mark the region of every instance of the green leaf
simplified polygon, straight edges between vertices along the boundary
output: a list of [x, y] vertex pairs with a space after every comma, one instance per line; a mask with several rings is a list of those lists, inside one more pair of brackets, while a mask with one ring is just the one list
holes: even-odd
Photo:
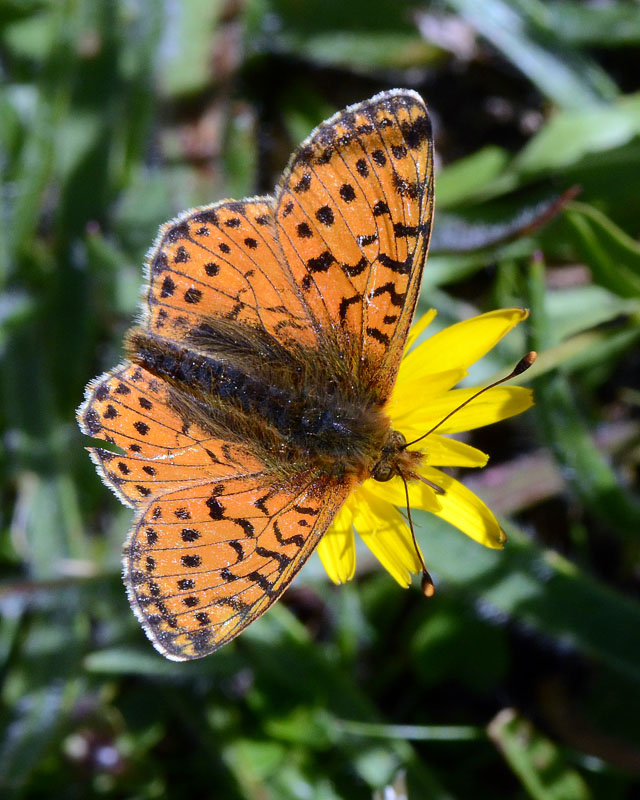
[[435, 578], [447, 582], [448, 588], [480, 603], [487, 618], [508, 618], [518, 620], [528, 628], [569, 645], [627, 675], [640, 685], [640, 605], [625, 598], [615, 591], [589, 577], [556, 552], [540, 548], [529, 540], [515, 526], [501, 521], [509, 539], [503, 551], [484, 548], [441, 520], [420, 511], [413, 513], [419, 521], [418, 532], [429, 568]]
[[553, 330], [553, 342], [560, 342], [570, 336], [613, 320], [620, 316], [636, 314], [640, 309], [640, 298], [625, 299], [600, 286], [586, 284], [564, 289], [547, 290], [544, 299], [544, 311], [548, 318], [549, 327]]
[[[613, 469], [595, 445], [578, 410], [567, 381], [560, 373], [548, 373], [535, 380], [536, 408], [541, 430], [573, 490], [579, 497], [584, 506], [613, 533], [623, 538], [635, 537], [640, 527], [640, 502], [621, 487]], [[530, 270], [528, 299], [531, 312], [530, 324], [532, 349], [543, 351], [557, 342], [556, 334], [544, 309], [544, 272], [541, 262], [535, 262]]]
[[488, 726], [488, 733], [533, 800], [589, 800], [591, 794], [579, 773], [569, 766], [557, 746], [549, 739], [534, 728], [532, 724], [512, 709], [505, 709], [498, 714]]
[[438, 252], [438, 242], [430, 251], [423, 278], [423, 288], [420, 304], [425, 309], [432, 307], [434, 301], [432, 297], [427, 295], [434, 287], [443, 286], [454, 283], [485, 268], [489, 264], [499, 260], [510, 258], [526, 258], [530, 256], [534, 246], [533, 242], [529, 239], [521, 239], [501, 245], [485, 250], [476, 250], [471, 252], [449, 253]]
[[640, 18], [637, 5], [626, 0], [619, 2], [611, 0], [605, 4], [590, 4], [574, 0], [553, 0], [547, 3], [547, 11], [552, 19], [552, 24], [559, 37], [577, 45], [588, 45], [604, 47], [616, 47], [640, 43]]
[[0, 790], [5, 798], [23, 797], [31, 773], [39, 763], [59, 732], [63, 721], [70, 712], [81, 691], [80, 682], [71, 680], [64, 684], [59, 674], [59, 680], [27, 692], [14, 707], [16, 713], [9, 723], [4, 726], [4, 736], [0, 744]]
[[367, 0], [353, 0], [347, 3], [336, 0], [307, 0], [303, 4], [296, 0], [263, 0], [256, 4], [264, 14], [272, 18], [267, 20], [271, 29], [281, 29], [307, 34], [313, 34], [319, 31], [337, 33], [341, 31], [369, 32], [382, 31], [412, 31], [413, 27], [411, 15], [414, 5], [413, 0], [376, 0], [375, 4]]
[[409, 741], [470, 741], [484, 738], [484, 731], [480, 728], [471, 726], [417, 725], [397, 725], [381, 723], [372, 723], [349, 720], [327, 719], [327, 724], [340, 734], [348, 736], [356, 736], [386, 739], [403, 739]]
[[254, 195], [256, 186], [257, 155], [256, 142], [256, 121], [250, 110], [240, 108], [237, 112], [230, 114], [225, 137], [223, 157], [228, 177], [224, 191], [225, 195], [231, 197], [242, 197]]
[[304, 37], [292, 36], [280, 36], [281, 48], [288, 52], [321, 65], [348, 68], [356, 70], [387, 69], [404, 69], [431, 64], [442, 57], [441, 51], [426, 42], [416, 34], [397, 32], [358, 32], [332, 31], [332, 32]]
[[163, 57], [159, 61], [159, 78], [164, 93], [171, 97], [192, 94], [203, 90], [209, 86], [212, 76], [211, 54], [212, 50], [212, 39], [216, 31], [223, 7], [221, 0], [210, 0], [205, 3], [193, 2], [167, 7], [165, 13], [169, 15], [164, 27]]
[[457, 11], [499, 50], [547, 97], [561, 107], [569, 109], [577, 109], [615, 98], [617, 92], [615, 86], [605, 73], [591, 60], [570, 48], [567, 43], [556, 36], [552, 28], [547, 25], [545, 16], [538, 13], [541, 5], [517, 0], [485, 0], [481, 3], [471, 0], [448, 0], [448, 5]]
[[13, 55], [35, 60], [40, 60], [46, 58], [54, 43], [52, 22], [54, 11], [51, 7], [39, 13], [31, 15], [7, 25], [4, 29], [3, 36], [6, 45]]
[[441, 170], [437, 176], [437, 200], [439, 209], [445, 209], [452, 205], [481, 197], [489, 184], [499, 176], [506, 166], [509, 160], [508, 154], [504, 149], [494, 146], [488, 146], [464, 158], [458, 160]]
[[[588, 330], [569, 337], [558, 344], [548, 348], [538, 355], [536, 362], [526, 377], [526, 381], [530, 381], [552, 370], [561, 369], [565, 375], [584, 369], [593, 369], [604, 364], [612, 364], [635, 344], [640, 337], [640, 326], [633, 319], [619, 330], [613, 329]], [[636, 309], [640, 309], [640, 300], [636, 305]]]
[[600, 153], [624, 145], [640, 134], [640, 93], [620, 98], [612, 104], [557, 112], [531, 140], [516, 158], [512, 166], [521, 175], [559, 171], [578, 162], [589, 154]]
[[546, 223], [560, 212], [573, 193], [567, 192], [562, 195], [554, 194], [541, 197], [528, 197], [524, 200], [515, 201], [511, 198], [505, 198], [490, 204], [486, 203], [455, 213], [440, 213], [433, 233], [431, 247], [435, 252], [467, 252], [492, 246], [528, 233]]
[[637, 298], [640, 294], [640, 245], [617, 226], [601, 212], [590, 206], [580, 203], [572, 203], [567, 211], [566, 218], [571, 228], [579, 253], [587, 265], [591, 268], [595, 281], [620, 296]]

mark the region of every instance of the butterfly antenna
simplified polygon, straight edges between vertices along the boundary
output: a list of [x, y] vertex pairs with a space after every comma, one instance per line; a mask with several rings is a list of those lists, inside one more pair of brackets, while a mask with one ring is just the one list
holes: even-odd
[[536, 351], [530, 351], [520, 360], [510, 374], [500, 379], [481, 389], [466, 400], [450, 412], [426, 433], [414, 440], [405, 444], [404, 449], [417, 443], [431, 434], [441, 426], [452, 416], [485, 392], [521, 374], [530, 368], [538, 357]]
[[414, 547], [422, 568], [422, 574], [421, 587], [423, 594], [427, 597], [432, 597], [435, 592], [435, 587], [432, 579], [427, 569], [422, 555], [417, 543], [412, 519], [407, 481], [402, 473], [399, 473], [404, 485], [408, 520]]

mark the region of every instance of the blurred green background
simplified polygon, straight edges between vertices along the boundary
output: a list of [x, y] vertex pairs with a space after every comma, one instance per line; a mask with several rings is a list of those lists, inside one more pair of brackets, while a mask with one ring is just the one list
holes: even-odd
[[[0, 793], [2, 797], [299, 799], [488, 798], [563, 800], [640, 798], [640, 503], [638, 496], [640, 377], [640, 6], [635, 2], [408, 0], [185, 0], [0, 0], [0, 355], [1, 585]], [[284, 600], [223, 651], [199, 662], [175, 664], [156, 654], [133, 618], [120, 578], [120, 552], [131, 516], [98, 480], [73, 417], [86, 381], [119, 362], [122, 335], [135, 315], [143, 258], [160, 224], [187, 207], [271, 190], [293, 147], [322, 119], [347, 104], [396, 86], [417, 88], [433, 114], [438, 160], [436, 230], [423, 288], [421, 311], [435, 305], [443, 324], [503, 305], [526, 305], [532, 317], [474, 372], [475, 382], [509, 369], [529, 347], [543, 353], [525, 381], [536, 389], [537, 407], [520, 418], [474, 433], [470, 441], [493, 455], [489, 468], [460, 476], [498, 512], [511, 539], [504, 552], [486, 551], [438, 520], [417, 514], [419, 539], [439, 590], [433, 601], [399, 587], [362, 552], [356, 581], [342, 588], [330, 586], [317, 561], [309, 562]]]

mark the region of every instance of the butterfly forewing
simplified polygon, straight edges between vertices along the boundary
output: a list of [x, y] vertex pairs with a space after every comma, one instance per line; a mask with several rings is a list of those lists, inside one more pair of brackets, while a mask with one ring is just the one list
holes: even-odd
[[403, 346], [415, 308], [430, 233], [433, 208], [433, 168], [430, 124], [423, 101], [412, 91], [388, 92], [349, 108], [318, 127], [295, 153], [283, 178], [277, 198], [278, 237], [286, 260], [311, 314], [325, 331], [337, 338], [340, 348], [351, 355], [354, 368], [365, 372], [364, 379], [385, 400], [393, 386]]
[[258, 327], [285, 343], [292, 341], [313, 346], [316, 340], [308, 315], [295, 290], [287, 267], [282, 261], [274, 233], [273, 201], [268, 197], [243, 201], [226, 201], [188, 212], [163, 227], [148, 261], [149, 288], [146, 297], [146, 321], [152, 333], [176, 341], [183, 340], [205, 317], [220, 317]]

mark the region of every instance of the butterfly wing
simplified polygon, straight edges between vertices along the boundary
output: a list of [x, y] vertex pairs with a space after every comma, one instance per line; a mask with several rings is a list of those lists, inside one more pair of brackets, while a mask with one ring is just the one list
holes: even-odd
[[171, 406], [167, 385], [137, 365], [124, 364], [93, 382], [78, 415], [83, 432], [120, 447], [126, 454], [122, 456], [100, 447], [89, 449], [103, 480], [124, 503], [138, 509], [125, 549], [124, 578], [132, 607], [154, 646], [169, 659], [184, 660], [209, 654], [232, 638], [276, 601], [309, 556], [353, 487], [346, 481], [340, 484], [310, 472], [279, 482], [252, 450], [251, 445], [211, 437], [194, 425], [187, 427]]
[[317, 345], [317, 339], [307, 310], [296, 291], [275, 237], [275, 216], [273, 199], [266, 197], [240, 201], [223, 201], [204, 208], [194, 209], [163, 225], [147, 260], [148, 287], [143, 302], [143, 324], [151, 333], [173, 341], [183, 341], [205, 318], [216, 317], [245, 323], [275, 337], [283, 344]]
[[300, 475], [295, 482], [266, 487], [260, 476], [246, 476], [192, 486], [165, 494], [147, 505], [142, 511], [133, 529], [125, 558], [125, 578], [131, 604], [149, 637], [159, 651], [172, 660], [183, 660], [207, 655], [232, 639], [279, 598], [314, 549], [351, 489], [348, 485], [337, 487], [323, 478]]
[[265, 470], [264, 464], [253, 454], [250, 448], [239, 443], [216, 439], [192, 424], [188, 427], [171, 405], [168, 386], [141, 367], [125, 363], [92, 382], [87, 388], [85, 401], [78, 411], [78, 420], [84, 433], [103, 440], [122, 449], [125, 453], [121, 455], [104, 448], [88, 448], [101, 478], [125, 505], [136, 508], [149, 500], [186, 485], [237, 476], [241, 472], [248, 475], [262, 474]]
[[393, 387], [416, 304], [431, 231], [434, 202], [432, 137], [428, 113], [420, 96], [409, 90], [393, 90], [342, 111], [314, 130], [293, 155], [274, 197], [223, 202], [190, 211], [163, 226], [147, 261], [148, 289], [143, 310], [143, 322], [153, 334], [181, 342], [207, 317], [221, 317], [259, 328], [289, 347], [303, 346], [339, 352], [381, 405], [387, 400]]
[[292, 157], [276, 195], [277, 234], [284, 257], [311, 317], [327, 336], [335, 339], [340, 352], [349, 354], [353, 368], [382, 403], [389, 397], [400, 363], [402, 351], [415, 310], [431, 228], [433, 209], [433, 162], [431, 128], [425, 104], [415, 92], [404, 90], [385, 92], [341, 112], [315, 129]]

